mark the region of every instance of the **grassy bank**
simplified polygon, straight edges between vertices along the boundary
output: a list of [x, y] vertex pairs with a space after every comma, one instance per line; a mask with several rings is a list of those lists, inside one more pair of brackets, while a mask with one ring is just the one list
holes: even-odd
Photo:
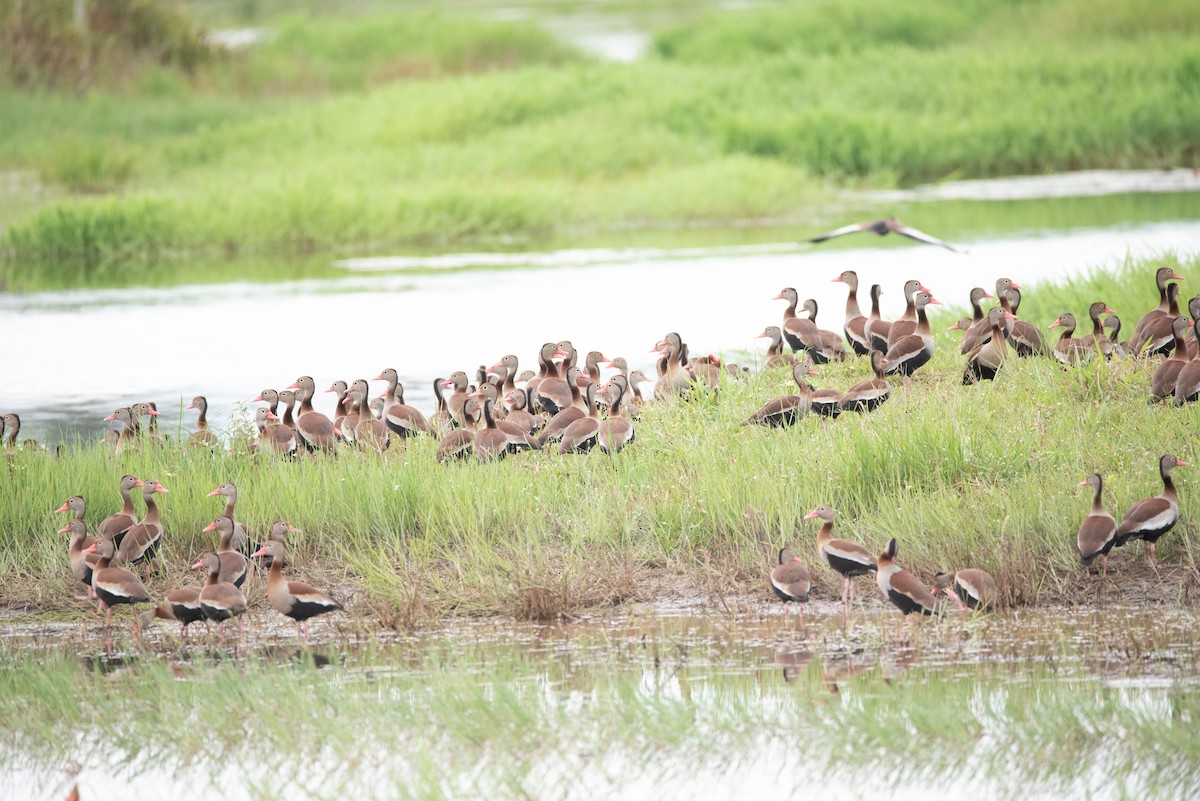
[[[445, 614], [499, 613], [537, 618], [627, 599], [679, 593], [717, 598], [747, 590], [765, 598], [765, 572], [778, 547], [793, 541], [810, 564], [822, 598], [836, 597], [837, 578], [814, 557], [815, 525], [801, 518], [821, 502], [840, 510], [839, 532], [880, 551], [891, 536], [900, 540], [902, 563], [923, 575], [964, 565], [982, 567], [997, 577], [1008, 600], [1021, 605], [1093, 599], [1102, 586], [1118, 593], [1135, 585], [1171, 602], [1182, 602], [1195, 574], [1198, 501], [1194, 471], [1179, 469], [1182, 522], [1162, 542], [1169, 581], [1158, 585], [1134, 546], [1117, 552], [1107, 582], [1083, 576], [1075, 551], [1075, 534], [1090, 500], [1076, 484], [1094, 470], [1106, 476], [1106, 504], [1118, 516], [1132, 501], [1158, 493], [1157, 458], [1165, 452], [1199, 462], [1200, 406], [1157, 408], [1146, 405], [1151, 370], [1126, 361], [1065, 371], [1049, 360], [1015, 360], [996, 383], [963, 388], [957, 338], [941, 332], [936, 358], [917, 378], [910, 396], [901, 392], [872, 416], [847, 416], [828, 424], [810, 417], [788, 432], [739, 426], [762, 403], [788, 390], [788, 375], [774, 371], [723, 387], [719, 402], [667, 403], [647, 407], [634, 445], [614, 459], [530, 453], [493, 465], [438, 465], [433, 440], [419, 439], [383, 458], [352, 452], [296, 465], [251, 456], [166, 449], [114, 457], [94, 446], [74, 449], [58, 459], [22, 452], [8, 461], [5, 508], [0, 514], [0, 602], [38, 610], [78, 608], [70, 599], [76, 589], [65, 565], [65, 541], [49, 511], [76, 492], [90, 499], [92, 523], [116, 509], [116, 482], [124, 472], [160, 479], [172, 491], [163, 501], [169, 575], [154, 584], [156, 591], [189, 579], [179, 568], [213, 543], [201, 530], [221, 509], [206, 493], [223, 480], [235, 480], [241, 491], [238, 516], [260, 530], [281, 515], [302, 529], [300, 570], [349, 593], [357, 610], [405, 628]], [[1152, 261], [1031, 293], [1022, 315], [1044, 327], [1064, 309], [1083, 314], [1089, 302], [1101, 298], [1132, 320], [1155, 303]], [[819, 385], [843, 388], [866, 377], [866, 364], [858, 360], [825, 368]], [[1194, 259], [1176, 268], [1187, 277], [1198, 273]], [[934, 322], [944, 330], [951, 312]]]
[[[203, 69], [190, 81], [161, 76], [133, 93], [94, 92], [77, 121], [46, 137], [58, 98], [0, 92], [1, 161], [12, 167], [41, 164], [44, 179], [101, 191], [120, 186], [120, 194], [55, 199], [10, 224], [4, 243], [10, 275], [21, 263], [48, 261], [72, 269], [198, 253], [284, 252], [545, 239], [575, 229], [786, 215], [810, 209], [840, 187], [1095, 167], [1145, 167], [1195, 164], [1200, 52], [1194, 32], [1200, 18], [1190, 4], [1169, 1], [1134, 13], [1124, 0], [1095, 4], [1063, 0], [1014, 9], [1009, 3], [979, 2], [949, 10], [933, 2], [879, 10], [871, 4], [796, 4], [715, 15], [659, 36], [652, 56], [632, 65], [588, 63], [510, 28], [465, 28], [437, 16], [391, 18], [376, 35], [371, 16], [330, 24], [301, 17], [288, 18], [270, 44]], [[101, 140], [105, 154], [55, 174]], [[127, 115], [160, 123], [135, 129], [121, 122]]]

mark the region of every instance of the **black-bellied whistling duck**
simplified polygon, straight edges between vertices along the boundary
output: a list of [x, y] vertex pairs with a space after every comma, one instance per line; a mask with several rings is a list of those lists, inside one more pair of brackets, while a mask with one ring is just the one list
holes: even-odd
[[219, 581], [230, 583], [240, 588], [247, 579], [249, 572], [249, 563], [243, 553], [234, 547], [235, 525], [234, 519], [228, 515], [220, 515], [202, 531], [206, 532], [215, 531], [219, 533], [219, 541], [216, 550], [217, 557], [220, 564]]
[[1189, 358], [1193, 359], [1200, 358], [1200, 328], [1196, 328], [1200, 323], [1200, 293], [1189, 300], [1188, 305], [1188, 311], [1193, 323], [1193, 330], [1196, 336], [1188, 340], [1186, 344]]
[[344, 609], [343, 605], [328, 595], [303, 582], [285, 580], [281, 570], [288, 557], [288, 551], [282, 542], [270, 541], [254, 555], [269, 556], [273, 559], [268, 576], [268, 599], [274, 609], [295, 621], [297, 634], [307, 643], [308, 629], [308, 620], [319, 615]]
[[477, 400], [467, 397], [462, 407], [463, 419], [467, 426], [459, 428], [453, 428], [443, 435], [439, 443], [436, 454], [439, 461], [446, 461], [453, 458], [466, 458], [471, 454], [476, 428], [476, 416], [479, 410]]
[[708, 354], [696, 358], [690, 361], [688, 369], [689, 374], [696, 385], [711, 390], [715, 393], [719, 392], [722, 369], [721, 360], [713, 354]]
[[442, 384], [442, 389], [451, 389], [451, 394], [446, 400], [446, 407], [452, 420], [459, 426], [465, 426], [462, 410], [468, 395], [468, 387], [469, 381], [465, 372], [460, 370], [453, 373]]
[[[975, 320], [968, 330], [960, 347], [960, 352], [966, 354], [972, 351], [977, 347], [987, 341], [991, 335], [991, 329], [985, 314]], [[1021, 286], [1007, 277], [1001, 277], [995, 281], [995, 296], [1002, 307], [1007, 303], [1005, 293], [1010, 289], [1020, 290]]]
[[1085, 345], [1088, 349], [1106, 359], [1110, 359], [1113, 351], [1111, 343], [1104, 334], [1102, 321], [1099, 317], [1103, 314], [1112, 314], [1117, 313], [1102, 301], [1092, 302], [1089, 308], [1089, 316], [1093, 324], [1092, 336], [1086, 338], [1082, 338]]
[[1157, 569], [1156, 542], [1173, 528], [1179, 519], [1178, 498], [1177, 491], [1170, 474], [1173, 468], [1191, 466], [1187, 463], [1170, 454], [1160, 457], [1159, 470], [1164, 489], [1159, 495], [1138, 501], [1127, 510], [1121, 523], [1115, 530], [1115, 545], [1120, 546], [1132, 540], [1142, 539], [1151, 564]]
[[662, 374], [655, 385], [655, 397], [661, 399], [673, 395], [686, 394], [692, 385], [692, 380], [686, 369], [686, 346], [677, 332], [670, 332], [655, 345], [656, 352], [664, 354], [666, 361]]
[[390, 431], [400, 437], [409, 437], [430, 432], [430, 427], [423, 414], [414, 407], [407, 405], [404, 400], [404, 387], [399, 381], [398, 372], [393, 368], [386, 368], [374, 380], [387, 381], [388, 387], [384, 394], [385, 399], [382, 419]]
[[1026, 321], [1018, 318], [1017, 311], [1021, 298], [1020, 289], [1013, 287], [1005, 291], [1004, 295], [1001, 299], [1001, 307], [1013, 315], [1011, 319], [1007, 318], [1006, 334], [1010, 344], [1015, 351], [1018, 357], [1027, 358], [1038, 356], [1050, 356], [1049, 349], [1037, 327]]
[[904, 314], [890, 325], [887, 337], [887, 348], [880, 348], [886, 353], [894, 343], [905, 336], [915, 333], [918, 321], [918, 317], [915, 298], [918, 292], [932, 293], [920, 281], [913, 279], [905, 283], [902, 289], [906, 304]]
[[441, 437], [450, 430], [454, 424], [449, 412], [443, 392], [443, 388], [447, 379], [439, 377], [434, 380], [433, 385], [435, 404], [435, 410], [429, 419], [431, 432]]
[[519, 362], [518, 357], [514, 354], [506, 354], [497, 362], [491, 366], [492, 370], [503, 376], [501, 384], [501, 395], [506, 396], [514, 390], [519, 372]]
[[922, 243], [939, 246], [956, 253], [962, 252], [943, 241], [910, 226], [904, 224], [894, 217], [852, 224], [838, 228], [808, 240], [813, 243], [820, 243], [837, 237], [860, 232], [871, 232], [878, 236], [885, 236], [890, 233], [894, 233]]
[[142, 497], [146, 507], [146, 515], [142, 521], [128, 530], [117, 551], [118, 563], [143, 564], [147, 577], [149, 576], [149, 563], [159, 549], [164, 533], [164, 527], [159, 518], [159, 512], [154, 500], [154, 495], [158, 493], [166, 493], [170, 491], [157, 481], [151, 479], [137, 484], [142, 487]]
[[250, 401], [251, 403], [262, 402], [266, 402], [272, 414], [278, 415], [278, 408], [280, 401], [279, 393], [275, 389], [265, 388], [257, 396]]
[[217, 438], [208, 425], [207, 416], [208, 403], [205, 396], [199, 395], [193, 398], [187, 409], [194, 409], [198, 411], [197, 430], [189, 436], [189, 443], [210, 446], [217, 442]]
[[[495, 403], [490, 399], [485, 399], [480, 403], [484, 422], [484, 427], [475, 432], [472, 449], [477, 460], [481, 462], [490, 461], [497, 461], [504, 458], [508, 451], [508, 435], [497, 427], [493, 409]], [[472, 399], [479, 397], [478, 390], [471, 395]]]
[[1162, 267], [1156, 270], [1155, 281], [1159, 296], [1159, 302], [1156, 307], [1141, 317], [1135, 326], [1131, 343], [1131, 352], [1138, 353], [1140, 344], [1144, 344], [1143, 333], [1147, 325], [1157, 319], [1168, 314], [1170, 306], [1168, 295], [1168, 282], [1173, 280], [1180, 281], [1184, 279], [1169, 267]]
[[779, 550], [777, 565], [770, 572], [770, 586], [776, 596], [784, 603], [785, 615], [787, 602], [798, 603], [799, 614], [803, 615], [811, 592], [811, 583], [809, 571], [790, 547]]
[[846, 283], [848, 294], [845, 310], [845, 320], [843, 329], [847, 343], [857, 355], [868, 355], [871, 349], [865, 330], [867, 318], [860, 308], [857, 298], [857, 292], [859, 285], [859, 280], [856, 272], [852, 270], [846, 270], [831, 281]]
[[348, 403], [347, 394], [349, 390], [349, 385], [346, 381], [338, 379], [334, 381], [331, 385], [325, 392], [335, 394], [335, 412], [332, 419], [336, 428], [341, 419], [348, 413]]
[[887, 374], [897, 373], [903, 376], [906, 388], [912, 374], [931, 360], [934, 350], [934, 343], [925, 310], [927, 305], [940, 303], [927, 292], [923, 291], [917, 293], [914, 299], [918, 320], [914, 332], [900, 338], [893, 343], [886, 354], [885, 370]]
[[634, 425], [623, 415], [623, 401], [627, 393], [628, 379], [618, 374], [611, 379], [604, 390], [609, 402], [608, 416], [598, 424], [597, 443], [603, 452], [610, 455], [617, 453], [626, 445], [635, 441]]
[[586, 354], [584, 362], [584, 367], [575, 385], [580, 389], [585, 389], [589, 382], [599, 384], [600, 380], [600, 366], [602, 362], [606, 361], [601, 351], [591, 351]]
[[515, 387], [505, 397], [505, 402], [509, 409], [505, 421], [532, 435], [547, 423], [545, 416], [529, 413], [529, 397], [527, 388]]
[[936, 601], [932, 593], [913, 574], [899, 566], [895, 561], [898, 553], [898, 542], [893, 538], [889, 542], [885, 550], [878, 555], [876, 580], [882, 594], [905, 615], [916, 613], [927, 615], [935, 614]]
[[1086, 342], [1073, 336], [1076, 329], [1076, 320], [1074, 315], [1070, 313], [1063, 313], [1047, 327], [1052, 328], [1061, 327], [1063, 331], [1053, 347], [1052, 354], [1062, 365], [1072, 366], [1091, 357], [1094, 351], [1087, 346]]
[[1007, 358], [1009, 347], [1008, 339], [1003, 332], [1005, 321], [1009, 319], [1015, 319], [1015, 315], [998, 306], [989, 311], [987, 318], [992, 328], [992, 332], [988, 340], [973, 350], [968, 357], [962, 380], [963, 385], [969, 385], [984, 380], [993, 380]]
[[1170, 351], [1170, 355], [1156, 368], [1151, 380], [1150, 403], [1160, 403], [1168, 398], [1173, 400], [1178, 377], [1182, 370], [1188, 363], [1185, 342], [1187, 332], [1192, 323], [1188, 318], [1180, 316], [1171, 321], [1174, 344]]
[[247, 602], [241, 590], [232, 584], [220, 580], [220, 560], [215, 552], [207, 552], [191, 568], [195, 570], [208, 570], [208, 579], [199, 592], [198, 600], [206, 619], [217, 623], [219, 642], [223, 642], [223, 625], [225, 621], [234, 618], [238, 619], [239, 637], [242, 633], [244, 626], [243, 616], [247, 610]]
[[1104, 509], [1102, 499], [1103, 479], [1097, 472], [1089, 475], [1078, 486], [1090, 486], [1093, 491], [1093, 499], [1090, 512], [1081, 522], [1077, 536], [1077, 548], [1082, 564], [1085, 568], [1091, 564], [1098, 555], [1102, 560], [1102, 575], [1106, 575], [1108, 553], [1115, 546], [1117, 526], [1115, 519]]
[[813, 391], [811, 396], [810, 405], [812, 412], [824, 418], [835, 419], [841, 414], [840, 403], [843, 393], [839, 390], [832, 388], [820, 388]]
[[188, 628], [192, 623], [203, 622], [208, 626], [208, 620], [200, 603], [201, 588], [187, 587], [170, 590], [155, 608], [141, 613], [137, 619], [140, 629], [144, 629], [158, 619], [174, 621], [181, 623], [181, 635], [185, 641], [188, 637]]
[[80, 495], [70, 496], [59, 508], [55, 509], [55, 513], [70, 512], [74, 514], [74, 519], [83, 522], [85, 518], [86, 506], [86, 500]]
[[88, 587], [88, 597], [95, 595], [92, 589], [92, 575], [95, 563], [99, 561], [99, 557], [94, 553], [85, 553], [97, 540], [86, 535], [86, 527], [82, 519], [75, 518], [57, 532], [72, 534], [68, 549], [68, 560], [73, 574]]
[[1166, 355], [1170, 353], [1174, 345], [1172, 331], [1174, 320], [1183, 316], [1180, 312], [1178, 304], [1179, 284], [1173, 283], [1168, 286], [1167, 295], [1169, 306], [1167, 313], [1159, 316], [1149, 322], [1142, 331], [1140, 338], [1135, 338], [1130, 344], [1137, 356]]
[[[640, 420], [641, 414], [640, 404], [637, 392], [635, 380], [629, 375], [618, 373], [611, 377], [609, 383], [617, 383], [620, 387], [621, 416], [632, 420]], [[611, 404], [613, 395], [606, 387], [604, 394], [607, 401]], [[634, 371], [633, 376], [641, 376], [642, 381], [646, 380], [640, 370]]]
[[[278, 403], [283, 409], [282, 415], [276, 418], [282, 425], [295, 431], [296, 427], [294, 412], [297, 405], [297, 392], [286, 389], [277, 392]], [[302, 443], [297, 433], [297, 445]], [[271, 414], [278, 414], [273, 409]]]
[[803, 310], [808, 313], [808, 317], [797, 316], [797, 308], [799, 304], [799, 294], [795, 288], [785, 287], [774, 299], [782, 299], [788, 303], [783, 315], [782, 332], [793, 352], [798, 354], [802, 350], [806, 351], [810, 360], [817, 365], [835, 359], [841, 360], [846, 357], [845, 350], [841, 343], [841, 338], [833, 332], [822, 331], [816, 323], [817, 305], [815, 300], [810, 298], [804, 301]]
[[878, 351], [871, 351], [870, 360], [874, 378], [862, 381], [853, 385], [843, 393], [838, 403], [838, 411], [848, 411], [867, 412], [872, 411], [887, 401], [891, 393], [891, 387], [885, 376], [885, 356]]
[[104, 519], [96, 529], [97, 538], [111, 540], [118, 547], [129, 530], [139, 522], [134, 513], [134, 508], [131, 495], [132, 490], [143, 485], [138, 477], [131, 475], [124, 475], [119, 482], [119, 490], [123, 501], [121, 511]]
[[147, 419], [144, 436], [151, 444], [162, 447], [165, 443], [158, 429], [157, 420], [160, 414], [153, 402], [138, 402], [129, 408], [139, 426], [142, 418]]
[[871, 348], [886, 353], [888, 335], [890, 331], [891, 323], [882, 319], [880, 312], [880, 304], [879, 300], [882, 294], [881, 285], [873, 284], [868, 292], [871, 302], [871, 310], [865, 323], [864, 330]]
[[647, 383], [654, 383], [642, 370], [638, 369], [629, 373], [629, 385], [634, 397], [638, 403], [645, 403], [645, 398], [640, 389], [640, 384]]
[[596, 395], [599, 388], [596, 383], [589, 383], [584, 391], [587, 409], [587, 415], [570, 423], [563, 431], [560, 441], [559, 453], [588, 452], [595, 445], [600, 422], [596, 405]]
[[332, 419], [322, 413], [314, 410], [312, 403], [316, 384], [311, 376], [302, 376], [287, 388], [296, 390], [300, 406], [296, 419], [296, 430], [301, 440], [310, 451], [330, 451], [335, 449], [337, 440]]
[[369, 398], [369, 385], [366, 379], [357, 379], [352, 384], [347, 393], [358, 410], [358, 417], [354, 431], [354, 440], [355, 444], [372, 449], [381, 453], [387, 450], [390, 443], [391, 434], [390, 429], [386, 422], [375, 417], [370, 407]]
[[936, 574], [932, 591], [935, 596], [939, 590], [955, 601], [960, 610], [974, 610], [989, 611], [995, 607], [999, 598], [999, 591], [995, 580], [985, 571], [973, 568]]
[[1128, 341], [1120, 341], [1119, 338], [1122, 327], [1122, 322], [1119, 316], [1115, 314], [1109, 314], [1103, 318], [1103, 327], [1110, 330], [1108, 337], [1112, 345], [1114, 354], [1123, 358], [1131, 355]]
[[972, 332], [982, 332], [987, 325], [985, 318], [986, 314], [981, 307], [982, 300], [995, 297], [981, 287], [976, 287], [971, 290], [969, 297], [972, 308], [972, 317], [961, 319], [947, 330], [961, 330], [965, 334], [963, 342], [960, 347], [960, 353], [965, 355], [974, 349], [966, 346], [972, 339]]
[[562, 349], [557, 343], [546, 342], [539, 351], [540, 373], [536, 382], [531, 381], [528, 386], [536, 402], [537, 407], [549, 414], [553, 415], [573, 404], [578, 392], [574, 379], [569, 380], [565, 374], [560, 376], [553, 359], [568, 357], [568, 352]]
[[[490, 400], [492, 404], [492, 410], [496, 428], [506, 435], [508, 453], [515, 453], [521, 450], [540, 450], [538, 443], [525, 426], [529, 422], [525, 419], [534, 417], [523, 412], [515, 415], [511, 411], [503, 420], [495, 417], [497, 410], [503, 408], [499, 400], [499, 391], [494, 383], [485, 383], [471, 396], [481, 400]], [[522, 392], [515, 388], [513, 392]]]
[[267, 407], [260, 407], [255, 414], [255, 423], [259, 433], [259, 438], [263, 447], [272, 451], [288, 455], [294, 455], [298, 446], [298, 436], [293, 428], [282, 424], [279, 419]]
[[209, 493], [206, 497], [222, 497], [226, 500], [223, 515], [234, 521], [234, 531], [230, 544], [233, 550], [243, 554], [248, 552], [247, 545], [254, 535], [236, 518], [235, 511], [238, 492], [235, 482], [223, 482], [215, 489]]
[[1200, 400], [1200, 325], [1193, 324], [1192, 328], [1194, 336], [1192, 342], [1197, 346], [1196, 351], [1185, 365], [1180, 370], [1173, 390], [1174, 404], [1179, 405]]
[[784, 366], [791, 367], [796, 364], [796, 355], [783, 351], [783, 335], [781, 329], [777, 326], [768, 326], [755, 338], [769, 338], [770, 340], [763, 366], [764, 369]]
[[[538, 443], [544, 448], [548, 442], [560, 440], [568, 426], [572, 423], [587, 416], [586, 405], [583, 406], [572, 404], [552, 416], [549, 421], [543, 428], [538, 438]], [[571, 368], [568, 373], [572, 377], [578, 372], [578, 368]]]
[[103, 422], [115, 422], [121, 426], [115, 449], [115, 454], [120, 455], [132, 447], [136, 447], [140, 434], [140, 430], [129, 407], [120, 407], [107, 417], [103, 418]]
[[793, 367], [792, 375], [799, 392], [783, 395], [765, 404], [741, 424], [744, 425], [766, 425], [772, 427], [785, 427], [793, 425], [803, 416], [811, 411], [813, 388], [807, 381], [807, 375], [818, 375], [806, 359]]
[[101, 539], [84, 551], [98, 553], [100, 558], [93, 567], [92, 586], [94, 592], [106, 610], [106, 626], [110, 626], [113, 607], [120, 604], [130, 605], [135, 617], [134, 633], [138, 632], [136, 604], [149, 601], [149, 594], [144, 584], [135, 574], [121, 566], [122, 560], [119, 553], [114, 554], [114, 547], [111, 541]]
[[822, 523], [817, 539], [818, 553], [833, 569], [844, 577], [842, 603], [847, 606], [853, 598], [853, 587], [851, 579], [877, 570], [876, 560], [867, 549], [858, 543], [841, 539], [834, 539], [832, 535], [836, 513], [832, 508], [826, 505], [821, 505], [805, 516], [805, 519], [821, 518]]

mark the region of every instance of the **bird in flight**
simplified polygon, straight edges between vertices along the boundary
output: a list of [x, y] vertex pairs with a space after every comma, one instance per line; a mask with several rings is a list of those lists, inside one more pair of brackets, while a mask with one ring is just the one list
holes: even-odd
[[889, 218], [852, 224], [828, 232], [808, 240], [813, 243], [819, 243], [837, 237], [859, 232], [869, 231], [881, 236], [891, 233], [896, 233], [920, 242], [940, 246], [956, 253], [963, 252], [940, 240], [919, 230], [903, 224], [894, 217]]

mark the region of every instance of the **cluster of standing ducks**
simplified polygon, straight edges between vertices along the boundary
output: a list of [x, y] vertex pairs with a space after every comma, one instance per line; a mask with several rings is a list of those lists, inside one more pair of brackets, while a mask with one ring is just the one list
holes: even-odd
[[[219, 640], [224, 641], [223, 623], [236, 618], [240, 634], [248, 605], [242, 587], [255, 570], [255, 558], [268, 567], [267, 598], [272, 608], [296, 622], [297, 634], [307, 641], [307, 621], [312, 617], [344, 608], [337, 601], [307, 584], [285, 579], [282, 569], [289, 558], [286, 542], [287, 534], [296, 530], [283, 520], [275, 521], [264, 544], [251, 546], [252, 532], [233, 516], [238, 491], [232, 482], [222, 483], [208, 495], [225, 499], [225, 510], [202, 530], [220, 534], [216, 550], [201, 554], [191, 569], [207, 571], [207, 580], [200, 586], [171, 589], [153, 609], [139, 614], [135, 605], [152, 600], [146, 585], [150, 580], [150, 563], [159, 552], [165, 533], [155, 500], [157, 494], [170, 492], [160, 482], [125, 474], [118, 483], [123, 503], [121, 510], [105, 518], [95, 529], [95, 535], [88, 535], [85, 518], [86, 503], [82, 495], [70, 496], [55, 512], [73, 512], [74, 518], [58, 532], [71, 534], [67, 558], [73, 574], [88, 587], [88, 596], [98, 599], [100, 609], [106, 612], [106, 626], [111, 625], [113, 607], [125, 604], [133, 609], [135, 634], [158, 618], [179, 622], [185, 639], [191, 623], [217, 624]], [[136, 517], [132, 492], [139, 487], [146, 511], [141, 522]], [[143, 565], [145, 581], [125, 566]]]
[[[718, 391], [723, 374], [740, 378], [744, 371], [713, 356], [689, 357], [688, 345], [674, 331], [655, 344], [657, 378], [629, 369], [626, 360], [590, 351], [581, 365], [571, 341], [548, 342], [538, 351], [538, 371], [519, 370], [517, 355], [508, 354], [489, 367], [479, 366], [473, 383], [464, 370], [434, 381], [436, 408], [430, 418], [406, 403], [396, 369], [386, 369], [373, 379], [387, 383], [383, 395], [371, 401], [368, 380], [336, 381], [326, 390], [337, 397], [333, 417], [314, 410], [315, 380], [305, 375], [283, 390], [263, 389], [256, 397], [257, 450], [286, 454], [328, 451], [349, 445], [384, 451], [395, 437], [438, 436], [438, 458], [491, 461], [519, 451], [555, 448], [562, 453], [585, 452], [595, 447], [611, 456], [635, 439], [634, 423], [647, 400], [639, 386], [653, 382], [653, 398]], [[891, 322], [879, 315], [880, 285], [870, 287], [870, 313], [859, 308], [857, 274], [849, 269], [833, 279], [849, 289], [841, 333], [817, 326], [817, 303], [788, 286], [774, 298], [787, 303], [780, 326], [768, 326], [760, 336], [770, 340], [764, 367], [789, 367], [798, 390], [767, 403], [742, 423], [784, 427], [811, 413], [833, 418], [845, 411], [868, 412], [886, 402], [893, 392], [888, 377], [900, 376], [908, 390], [912, 376], [933, 358], [934, 341], [925, 309], [939, 302], [918, 279], [904, 283], [905, 313]], [[1022, 287], [1007, 277], [996, 280], [994, 295], [978, 286], [968, 294], [973, 314], [949, 327], [963, 332], [964, 384], [996, 379], [1009, 357], [1048, 357], [1070, 367], [1095, 358], [1166, 356], [1153, 372], [1151, 401], [1183, 404], [1200, 398], [1200, 294], [1187, 303], [1190, 319], [1179, 311], [1179, 274], [1164, 266], [1154, 275], [1161, 302], [1138, 321], [1131, 341], [1120, 341], [1121, 321], [1103, 300], [1090, 305], [1091, 335], [1077, 338], [1074, 314], [1062, 313], [1048, 328], [1062, 330], [1057, 341], [1048, 344], [1037, 327], [1018, 317]], [[127, 476], [121, 481], [125, 509], [101, 523], [95, 543], [81, 531], [83, 498], [71, 498], [61, 511], [73, 509], [71, 565], [107, 607], [148, 600], [143, 583], [121, 565], [148, 565], [164, 533], [152, 498], [166, 488]], [[895, 541], [877, 556], [849, 540], [832, 540], [833, 509], [818, 507], [810, 517], [822, 517], [821, 556], [845, 578], [843, 601], [849, 604], [853, 576], [875, 572], [882, 592], [905, 612], [933, 612], [933, 596], [941, 590], [961, 603], [987, 608], [996, 601], [995, 582], [976, 569], [938, 576], [930, 590], [897, 565]], [[1105, 573], [1109, 550], [1137, 538], [1145, 542], [1147, 560], [1157, 568], [1155, 544], [1178, 520], [1178, 505], [1169, 470], [1187, 464], [1172, 455], [1159, 461], [1164, 493], [1133, 505], [1120, 525], [1102, 509], [1102, 478], [1094, 473], [1082, 483], [1094, 489], [1093, 509], [1079, 529], [1077, 546], [1085, 567], [1100, 555]], [[154, 614], [188, 623], [203, 619], [221, 623], [246, 611], [240, 588], [247, 572], [244, 530], [232, 518], [232, 499], [225, 515], [207, 529], [222, 532], [217, 551], [193, 565], [210, 573], [204, 589], [173, 591]], [[298, 623], [340, 606], [306, 585], [282, 580], [287, 545], [279, 536], [251, 555], [270, 558], [269, 597], [273, 606]], [[145, 402], [117, 409], [106, 420], [121, 424], [114, 437], [117, 450], [159, 440], [156, 404]], [[844, 390], [815, 389], [807, 379], [819, 374], [816, 365], [866, 356], [875, 375]], [[783, 600], [804, 602], [809, 593], [808, 572], [789, 549], [772, 573], [771, 586]], [[891, 232], [946, 246], [892, 220], [838, 229], [824, 238], [860, 231]], [[199, 412], [192, 442], [211, 446], [219, 441], [207, 422], [205, 397], [197, 396], [188, 407]], [[11, 413], [3, 417], [6, 448], [15, 448], [20, 417]], [[144, 521], [134, 519], [129, 492], [140, 486], [147, 509]], [[617, 371], [602, 383], [601, 367]], [[989, 298], [998, 304], [985, 312], [982, 303]]]

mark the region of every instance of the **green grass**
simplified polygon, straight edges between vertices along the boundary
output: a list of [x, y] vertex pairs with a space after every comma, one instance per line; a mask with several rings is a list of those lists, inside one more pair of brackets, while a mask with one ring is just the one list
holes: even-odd
[[[818, 563], [813, 546], [817, 527], [802, 516], [822, 502], [840, 510], [838, 532], [880, 551], [892, 536], [900, 541], [902, 563], [923, 575], [972, 565], [993, 572], [1014, 604], [1058, 603], [1088, 596], [1099, 585], [1079, 569], [1074, 536], [1090, 500], [1076, 484], [1094, 470], [1105, 475], [1107, 508], [1119, 515], [1132, 501], [1158, 493], [1157, 459], [1166, 452], [1196, 463], [1200, 407], [1158, 408], [1146, 404], [1151, 369], [1125, 361], [1065, 371], [1049, 360], [1014, 360], [998, 382], [963, 388], [958, 338], [942, 333], [934, 361], [919, 375], [908, 398], [900, 391], [875, 414], [826, 423], [809, 417], [787, 432], [739, 426], [760, 404], [788, 390], [788, 375], [776, 371], [724, 386], [719, 402], [665, 403], [647, 408], [634, 445], [615, 459], [530, 453], [496, 465], [439, 465], [432, 439], [420, 439], [384, 458], [352, 452], [295, 464], [251, 457], [165, 449], [114, 457], [94, 446], [73, 449], [59, 459], [21, 452], [9, 461], [5, 508], [0, 514], [0, 572], [11, 579], [0, 592], [0, 602], [60, 609], [74, 590], [64, 559], [65, 543], [49, 511], [76, 492], [90, 499], [92, 524], [116, 509], [116, 482], [126, 472], [159, 479], [173, 491], [163, 499], [167, 585], [184, 579], [179, 567], [213, 543], [201, 530], [220, 510], [206, 493], [223, 480], [235, 481], [243, 493], [238, 516], [260, 530], [282, 515], [301, 528], [302, 566], [352, 596], [359, 609], [406, 627], [443, 614], [499, 614], [538, 617], [655, 594], [664, 581], [684, 577], [695, 593], [763, 592], [765, 571], [778, 546], [797, 542], [825, 598], [836, 597], [837, 577]], [[1033, 290], [1022, 316], [1043, 327], [1066, 309], [1081, 314], [1091, 300], [1104, 299], [1133, 322], [1156, 303], [1152, 277], [1158, 261], [1132, 263], [1119, 272]], [[1195, 470], [1179, 469], [1182, 521], [1161, 545], [1167, 564], [1194, 572], [1198, 506]], [[1115, 552], [1113, 581], [1141, 586], [1147, 581], [1136, 546]], [[858, 360], [825, 368], [820, 385], [843, 388], [865, 377], [865, 364]], [[1146, 592], [1178, 595], [1186, 583], [1177, 571], [1174, 581]], [[1184, 276], [1197, 274], [1194, 258], [1176, 266]], [[939, 331], [956, 316], [952, 310], [934, 322]]]
[[[108, 262], [148, 262], [168, 255], [271, 253], [546, 240], [575, 231], [808, 214], [839, 188], [1097, 167], [1196, 165], [1200, 58], [1193, 5], [1169, 1], [1141, 15], [1123, 0], [1083, 6], [1076, 0], [1021, 7], [981, 1], [948, 9], [936, 3], [899, 6], [877, 15], [873, 4], [791, 4], [714, 15], [659, 36], [653, 56], [633, 65], [589, 63], [567, 55], [543, 35], [518, 26], [456, 22], [437, 16], [368, 15], [336, 21], [295, 15], [279, 22], [277, 39], [204, 68], [189, 82], [160, 76], [133, 93], [92, 92], [77, 122], [62, 117], [68, 107], [56, 96], [1, 95], [0, 166], [32, 166], [58, 136], [92, 137], [137, 158], [118, 182], [102, 167], [100, 184], [122, 184], [120, 197], [52, 197], [11, 222], [2, 245], [9, 265], [38, 262], [67, 265], [64, 276]], [[48, 180], [80, 183], [70, 176], [42, 169]]]

